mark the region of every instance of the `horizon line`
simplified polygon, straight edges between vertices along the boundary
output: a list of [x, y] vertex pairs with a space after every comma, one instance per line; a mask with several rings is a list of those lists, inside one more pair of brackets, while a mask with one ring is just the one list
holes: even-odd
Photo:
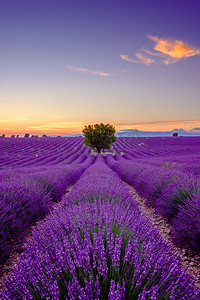
[[[170, 130], [143, 130], [135, 128], [136, 129], [121, 129], [116, 131], [116, 133], [128, 133], [136, 131], [146, 133], [166, 133], [175, 131], [182, 131], [186, 133], [192, 134], [193, 133], [200, 134], [200, 128], [197, 128], [186, 130], [182, 128], [174, 128]], [[46, 135], [47, 137], [52, 136], [52, 137], [59, 136], [64, 136], [68, 137], [77, 136], [83, 136], [83, 134], [81, 133], [40, 133], [35, 133], [31, 132], [33, 133], [29, 133], [29, 137], [34, 136], [42, 137], [42, 135]], [[23, 133], [17, 133], [9, 132], [5, 132], [5, 137], [9, 137], [6, 135], [12, 135], [16, 137], [18, 135], [20, 138], [29, 132], [24, 131]], [[0, 135], [1, 139], [2, 137], [2, 135]]]

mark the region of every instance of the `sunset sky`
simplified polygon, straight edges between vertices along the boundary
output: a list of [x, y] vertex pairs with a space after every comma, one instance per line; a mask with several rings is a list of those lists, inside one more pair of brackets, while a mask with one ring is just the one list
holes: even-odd
[[31, 134], [70, 134], [81, 133], [83, 125], [103, 122], [112, 124], [119, 130], [129, 128], [154, 131], [170, 130], [174, 128], [182, 128], [187, 130], [200, 127], [200, 20], [199, 16], [200, 8], [200, 0], [169, 0], [165, 1], [157, 0], [34, 0], [0, 0], [0, 135], [23, 134], [27, 132]]

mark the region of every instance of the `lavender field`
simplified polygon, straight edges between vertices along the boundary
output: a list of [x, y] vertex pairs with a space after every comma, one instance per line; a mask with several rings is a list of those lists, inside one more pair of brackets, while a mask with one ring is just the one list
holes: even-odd
[[[200, 299], [200, 290], [192, 276], [182, 267], [180, 259], [147, 216], [139, 209], [137, 200], [131, 196], [128, 186], [133, 187], [141, 197], [145, 197], [145, 206], [154, 208], [156, 214], [162, 216], [167, 224], [171, 226], [171, 237], [175, 246], [185, 249], [194, 255], [200, 256], [200, 137], [118, 138], [110, 150], [104, 149], [101, 154], [94, 153], [84, 145], [82, 137], [70, 138], [0, 138], [0, 269], [2, 280], [0, 299], [50, 299], [54, 300], [67, 299], [107, 299], [111, 300], [118, 299], [161, 300]], [[13, 264], [13, 257], [17, 258]]]

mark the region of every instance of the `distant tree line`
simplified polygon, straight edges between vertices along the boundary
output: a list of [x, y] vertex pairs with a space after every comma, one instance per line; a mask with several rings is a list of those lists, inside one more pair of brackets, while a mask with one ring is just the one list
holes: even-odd
[[[38, 138], [38, 135], [31, 135], [30, 137], [29, 133], [26, 133], [24, 136], [24, 138], [30, 138], [28, 137], [34, 138]], [[19, 138], [19, 135], [16, 135], [16, 137], [13, 133], [10, 137], [11, 138]], [[43, 133], [42, 138], [44, 138], [51, 137], [49, 136], [45, 134], [44, 135]], [[0, 138], [5, 138], [6, 137], [5, 134], [1, 134], [3, 135], [0, 135]]]

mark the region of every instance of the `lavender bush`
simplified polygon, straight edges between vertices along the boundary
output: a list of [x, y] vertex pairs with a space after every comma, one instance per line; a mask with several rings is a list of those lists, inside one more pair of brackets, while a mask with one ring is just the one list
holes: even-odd
[[171, 222], [176, 216], [179, 211], [185, 204], [185, 202], [187, 198], [192, 199], [194, 193], [200, 193], [200, 187], [199, 183], [194, 179], [196, 178], [189, 177], [185, 175], [182, 175], [180, 179], [178, 176], [174, 181], [163, 187], [159, 196], [156, 200], [155, 204], [156, 212], [161, 214], [168, 222]]
[[59, 201], [68, 187], [79, 179], [81, 175], [91, 163], [91, 160], [81, 165], [76, 165], [69, 167], [45, 168], [46, 170], [35, 172], [31, 174], [27, 174], [28, 170], [25, 170], [19, 174], [15, 172], [5, 173], [0, 182], [0, 247], [0, 264], [3, 265], [8, 258], [13, 247], [17, 244], [19, 244], [19, 238], [23, 237], [28, 228], [47, 214], [54, 203]]
[[182, 205], [176, 217], [172, 221], [172, 229], [173, 227], [172, 236], [173, 238], [175, 243], [181, 246], [185, 246], [188, 247], [196, 252], [199, 252], [200, 246], [200, 194], [198, 194], [200, 193], [194, 194], [192, 198], [188, 198], [184, 200], [184, 205]]
[[45, 193], [45, 189], [41, 186], [38, 186], [36, 182], [27, 177], [19, 176], [20, 177], [7, 181], [1, 181], [0, 186], [0, 212], [1, 210], [0, 219], [0, 264], [3, 265], [9, 256], [14, 243], [14, 240], [19, 239], [23, 232], [35, 222], [43, 216], [48, 212], [51, 205], [51, 199], [49, 195]]
[[[182, 246], [186, 246], [198, 252], [200, 251], [199, 244], [200, 229], [198, 224], [199, 216], [199, 211], [198, 209], [199, 205], [198, 200], [194, 200], [195, 204], [191, 205], [194, 193], [196, 195], [194, 199], [199, 199], [200, 191], [200, 184], [196, 177], [192, 174], [188, 175], [184, 174], [180, 171], [169, 168], [161, 168], [159, 167], [137, 162], [123, 160], [125, 161], [116, 162], [112, 156], [106, 158], [108, 165], [124, 180], [129, 184], [136, 188], [137, 192], [142, 196], [146, 198], [146, 204], [155, 208], [156, 213], [161, 214], [166, 220], [172, 224], [172, 228], [175, 243]], [[189, 228], [196, 228], [195, 229], [190, 232]], [[193, 223], [191, 218], [190, 215], [193, 216]], [[190, 221], [191, 223], [190, 227], [188, 225]]]
[[192, 279], [182, 270], [179, 259], [173, 256], [168, 246], [146, 217], [140, 213], [135, 202], [119, 178], [105, 164], [99, 155], [94, 165], [89, 168], [75, 185], [71, 192], [52, 214], [33, 232], [33, 240], [29, 242], [26, 251], [21, 257], [10, 278], [5, 283], [6, 287], [0, 296], [4, 299], [54, 299], [132, 299], [196, 299], [200, 297], [199, 290], [194, 287]]

